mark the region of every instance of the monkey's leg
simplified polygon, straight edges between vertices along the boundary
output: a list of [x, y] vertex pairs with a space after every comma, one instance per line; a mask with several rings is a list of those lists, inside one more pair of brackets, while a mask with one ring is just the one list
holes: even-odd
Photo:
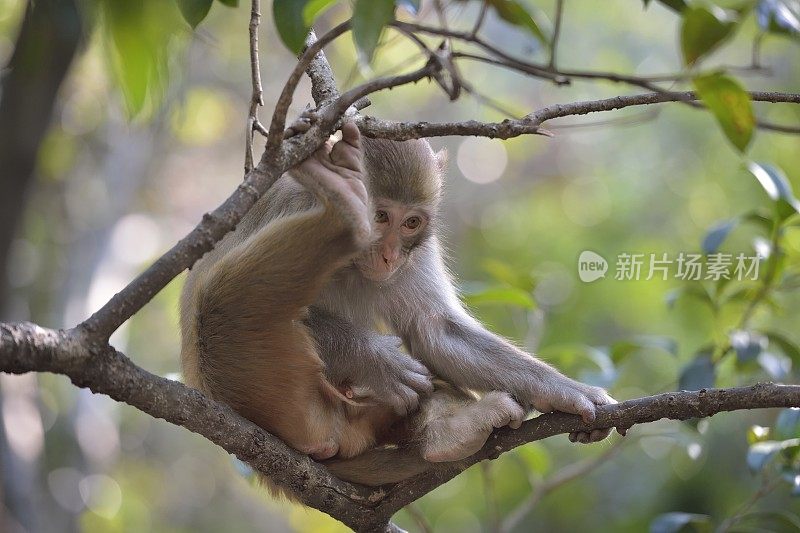
[[483, 396], [480, 400], [465, 402], [443, 396], [433, 399], [428, 409], [421, 430], [421, 442], [422, 457], [429, 462], [445, 462], [461, 460], [479, 451], [486, 441], [494, 428], [499, 428], [508, 425], [515, 429], [520, 426], [525, 417], [525, 411], [508, 393], [493, 391]]
[[447, 387], [439, 389], [422, 403], [420, 411], [405, 421], [407, 431], [401, 430], [395, 446], [374, 448], [352, 458], [335, 458], [324, 463], [332, 473], [343, 480], [373, 486], [399, 482], [427, 470], [432, 462], [458, 461], [476, 453], [484, 444], [494, 428], [508, 425], [518, 429], [526, 413], [509, 394], [501, 392], [490, 392], [478, 401], [457, 390]]
[[323, 378], [323, 366], [307, 329], [300, 321], [307, 306], [312, 303], [333, 272], [364, 246], [369, 237], [370, 221], [366, 205], [366, 192], [362, 183], [331, 163], [322, 164], [317, 160], [302, 164], [297, 171], [303, 184], [313, 191], [322, 205], [314, 209], [272, 221], [220, 259], [207, 274], [197, 293], [199, 368], [206, 389], [214, 396], [230, 404], [244, 416], [281, 437], [294, 447], [319, 459], [333, 456], [338, 450], [338, 435], [345, 422], [336, 390]]

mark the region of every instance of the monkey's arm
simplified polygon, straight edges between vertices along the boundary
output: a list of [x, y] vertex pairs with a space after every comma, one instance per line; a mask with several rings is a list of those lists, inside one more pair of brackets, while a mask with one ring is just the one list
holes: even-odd
[[424, 365], [401, 350], [402, 341], [397, 336], [383, 335], [358, 327], [347, 320], [317, 307], [311, 306], [305, 322], [317, 344], [319, 354], [326, 366], [325, 374], [335, 386], [346, 385], [352, 388], [356, 396], [370, 398], [377, 402], [390, 405], [401, 416], [417, 409], [420, 394], [430, 394], [433, 390], [430, 373]]
[[[509, 392], [525, 406], [531, 406], [542, 412], [557, 410], [581, 415], [587, 422], [594, 421], [596, 406], [615, 402], [603, 389], [580, 383], [565, 376], [550, 366], [489, 331], [465, 310], [458, 297], [442, 260], [438, 242], [433, 238], [420, 248], [416, 268], [407, 271], [403, 280], [406, 297], [387, 303], [391, 321], [414, 357], [420, 359], [437, 375], [456, 385], [481, 391], [497, 390]], [[591, 435], [572, 435], [573, 440], [589, 441], [603, 438], [607, 433], [601, 431]]]

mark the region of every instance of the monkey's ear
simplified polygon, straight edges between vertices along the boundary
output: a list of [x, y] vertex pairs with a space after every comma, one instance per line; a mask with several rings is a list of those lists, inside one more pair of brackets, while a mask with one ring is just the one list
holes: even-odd
[[441, 173], [445, 173], [447, 169], [448, 161], [448, 153], [446, 148], [444, 148], [434, 154], [438, 169]]

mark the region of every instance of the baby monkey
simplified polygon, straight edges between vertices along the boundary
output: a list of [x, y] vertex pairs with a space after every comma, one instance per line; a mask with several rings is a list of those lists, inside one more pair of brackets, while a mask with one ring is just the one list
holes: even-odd
[[[497, 426], [519, 427], [529, 407], [545, 412], [556, 410], [579, 414], [589, 423], [594, 419], [596, 406], [614, 402], [602, 389], [578, 383], [485, 329], [462, 307], [443, 262], [436, 229], [442, 186], [443, 155], [434, 153], [425, 140], [399, 142], [362, 138], [354, 123], [343, 125], [341, 142], [327, 144], [277, 182], [228, 236], [190, 271], [181, 299], [182, 359], [186, 382], [228, 405], [298, 450], [326, 463], [339, 478], [371, 485], [398, 481], [425, 469], [426, 462], [455, 461], [476, 453]], [[571, 439], [589, 443], [606, 437], [607, 429], [571, 435]], [[377, 334], [377, 325], [386, 326], [398, 336]], [[431, 373], [441, 382], [434, 391]], [[484, 393], [476, 399], [467, 390]]]

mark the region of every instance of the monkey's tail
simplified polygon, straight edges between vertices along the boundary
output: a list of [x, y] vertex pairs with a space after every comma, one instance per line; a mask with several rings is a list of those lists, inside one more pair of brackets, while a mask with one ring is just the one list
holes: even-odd
[[426, 471], [430, 468], [431, 464], [423, 459], [418, 449], [411, 447], [383, 447], [370, 450], [352, 458], [344, 459], [336, 458], [322, 462], [334, 475], [345, 481], [370, 486], [379, 486], [384, 484], [395, 483], [409, 478]]

